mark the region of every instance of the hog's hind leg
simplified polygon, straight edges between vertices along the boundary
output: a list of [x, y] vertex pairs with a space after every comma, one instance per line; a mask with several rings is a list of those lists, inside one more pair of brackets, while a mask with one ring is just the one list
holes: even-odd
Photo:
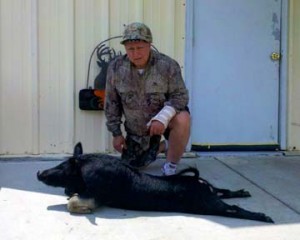
[[274, 223], [274, 221], [268, 216], [263, 213], [258, 212], [254, 212], [246, 210], [235, 205], [230, 206], [229, 204], [226, 210], [221, 212], [220, 215], [226, 216], [229, 217], [244, 219], [253, 220], [271, 223]]
[[251, 197], [250, 193], [249, 192], [244, 190], [245, 189], [236, 190], [238, 191], [233, 191], [228, 189], [224, 189], [215, 187], [210, 183], [206, 180], [202, 178], [200, 178], [199, 176], [198, 181], [200, 184], [204, 184], [208, 186], [209, 186], [210, 191], [217, 195], [218, 197], [222, 199], [231, 198], [240, 198]]
[[240, 198], [251, 197], [251, 194], [243, 189], [241, 189], [236, 191], [232, 191], [227, 189], [224, 189], [214, 188], [214, 190], [218, 197], [223, 198], [221, 199], [234, 198]]
[[235, 205], [230, 205], [226, 203], [216, 196], [212, 196], [204, 200], [206, 201], [202, 204], [201, 209], [203, 211], [199, 211], [199, 214], [212, 215], [228, 217], [235, 218], [253, 220], [271, 223], [273, 223], [273, 220], [268, 216], [263, 213], [258, 212], [254, 212], [246, 210]]

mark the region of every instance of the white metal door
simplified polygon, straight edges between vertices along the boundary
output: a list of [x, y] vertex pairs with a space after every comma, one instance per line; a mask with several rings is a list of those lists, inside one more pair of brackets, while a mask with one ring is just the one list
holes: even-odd
[[277, 148], [279, 140], [278, 136], [279, 116], [279, 62], [277, 53], [280, 53], [281, 0], [228, 0], [224, 1], [216, 0], [195, 0], [193, 4], [192, 36], [193, 38], [188, 69], [192, 71], [189, 85], [191, 94], [192, 129], [191, 136], [192, 150], [233, 150], [237, 149], [244, 150]]

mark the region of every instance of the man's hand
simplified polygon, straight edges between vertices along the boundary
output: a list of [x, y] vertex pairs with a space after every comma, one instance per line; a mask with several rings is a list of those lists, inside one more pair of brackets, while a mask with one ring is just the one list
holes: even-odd
[[149, 127], [149, 132], [150, 136], [157, 135], [162, 135], [164, 133], [165, 129], [164, 124], [159, 121], [155, 120], [154, 120], [152, 121], [151, 122], [151, 123]]
[[124, 149], [127, 149], [125, 138], [121, 135], [121, 136], [114, 137], [113, 140], [113, 145], [114, 149], [121, 153], [122, 153], [124, 147]]

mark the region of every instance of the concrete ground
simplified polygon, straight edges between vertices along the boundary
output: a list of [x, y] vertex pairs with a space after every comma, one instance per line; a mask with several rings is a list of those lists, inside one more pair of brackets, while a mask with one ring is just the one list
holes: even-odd
[[[47, 187], [36, 180], [36, 172], [57, 165], [61, 160], [53, 158], [0, 158], [0, 240], [12, 240], [19, 239], [26, 240], [47, 239], [51, 240], [70, 239], [89, 240], [93, 239], [130, 240], [168, 240], [203, 239], [207, 240], [218, 239], [226, 240], [239, 239], [248, 240], [253, 239], [292, 240], [300, 239], [300, 156], [291, 156], [263, 154], [251, 154], [239, 155], [221, 154], [210, 156], [205, 154], [195, 158], [186, 158], [181, 161], [180, 168], [184, 168], [188, 165], [198, 167], [202, 176], [218, 187], [229, 188], [233, 190], [243, 188], [251, 192], [252, 198], [226, 200], [226, 202], [238, 205], [249, 210], [263, 212], [272, 217], [276, 224], [270, 224], [254, 221], [228, 218], [216, 216], [207, 216], [176, 213], [144, 212], [115, 209], [104, 207], [89, 215], [76, 215], [68, 213], [66, 209], [67, 200], [63, 193], [63, 189]], [[160, 174], [160, 167], [165, 159], [160, 159], [145, 170], [154, 174]]]

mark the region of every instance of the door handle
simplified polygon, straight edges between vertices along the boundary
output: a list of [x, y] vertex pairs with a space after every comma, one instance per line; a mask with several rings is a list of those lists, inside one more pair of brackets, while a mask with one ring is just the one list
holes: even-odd
[[281, 57], [280, 53], [274, 52], [273, 52], [270, 57], [272, 57], [270, 58], [274, 61], [279, 61]]

